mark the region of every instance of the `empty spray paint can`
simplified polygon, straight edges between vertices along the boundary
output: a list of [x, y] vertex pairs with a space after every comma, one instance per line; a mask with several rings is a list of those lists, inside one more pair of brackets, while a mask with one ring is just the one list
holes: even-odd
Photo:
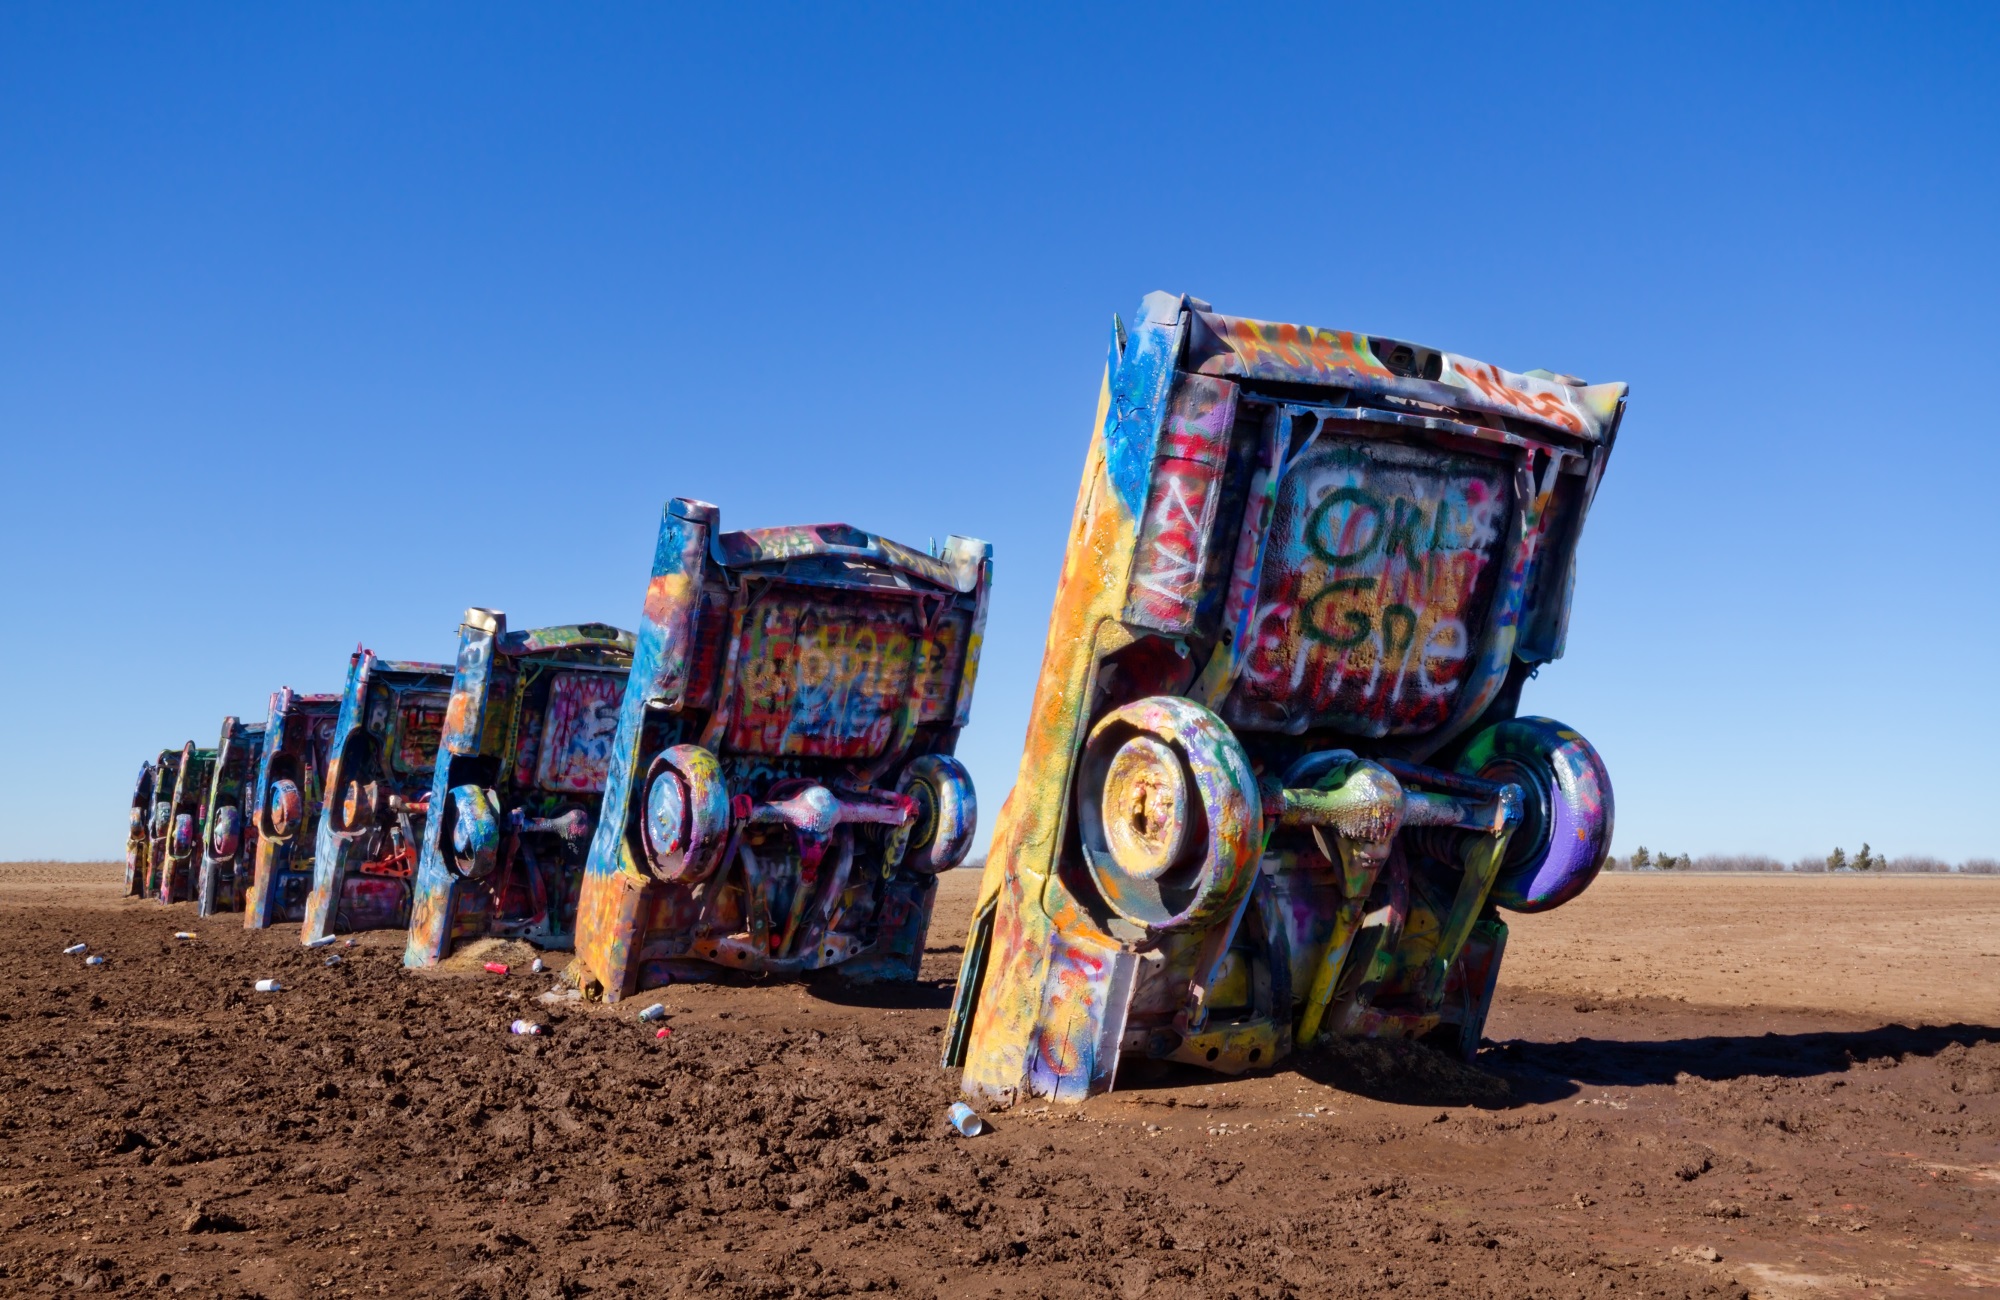
[[515, 1019], [510, 1026], [510, 1032], [517, 1035], [538, 1035], [542, 1033], [542, 1026], [535, 1022], [525, 1019]]
[[178, 940], [192, 940], [197, 938], [196, 933], [184, 931], [174, 932], [173, 937]]
[[258, 992], [272, 992], [283, 991], [283, 985], [276, 979], [261, 979], [254, 982], [253, 988]]
[[74, 955], [84, 952], [88, 945], [84, 943], [77, 943], [67, 947], [62, 950], [65, 955]]
[[653, 1003], [639, 1012], [639, 1019], [643, 1021], [656, 1021], [664, 1018], [666, 1014], [666, 1009], [662, 1003]]
[[961, 1101], [953, 1104], [948, 1111], [947, 1117], [952, 1127], [962, 1135], [968, 1137], [977, 1136], [984, 1131], [984, 1123], [967, 1103]]
[[86, 958], [85, 964], [88, 966], [101, 966], [105, 964], [107, 959], [101, 955], [93, 955]]
[[329, 935], [308, 941], [303, 945], [310, 948], [317, 948], [332, 945], [337, 941], [337, 936]]

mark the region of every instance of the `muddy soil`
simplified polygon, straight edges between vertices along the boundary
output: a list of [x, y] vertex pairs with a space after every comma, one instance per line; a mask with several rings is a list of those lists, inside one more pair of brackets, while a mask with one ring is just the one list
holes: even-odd
[[[1490, 1032], [1494, 1042], [1471, 1069], [1413, 1047], [1353, 1045], [1218, 1082], [1197, 1072], [1133, 1071], [1118, 1092], [1080, 1107], [1017, 1108], [976, 1140], [944, 1123], [954, 1083], [935, 1064], [962, 922], [941, 907], [926, 981], [897, 992], [832, 984], [675, 987], [661, 996], [671, 1034], [636, 1018], [646, 999], [611, 1008], [542, 1001], [553, 976], [400, 968], [401, 937], [380, 932], [336, 948], [340, 963], [299, 947], [294, 932], [246, 933], [235, 919], [116, 898], [116, 868], [0, 868], [0, 1293], [263, 1296], [828, 1296], [871, 1291], [923, 1297], [1959, 1295], [2000, 1284], [2000, 1013], [1905, 1017], [1758, 1003], [1767, 971], [1727, 944], [1733, 997], [1708, 1002], [1547, 986], [1577, 965], [1548, 955], [1575, 940], [1526, 924], [1519, 931]], [[1648, 939], [1659, 903], [1593, 890], [1602, 917], [1588, 929], [1634, 991], [1689, 954]], [[2000, 889], [1950, 896], [1954, 916], [1984, 913], [1983, 952], [2000, 948]], [[1840, 929], [1844, 911], [1818, 895], [1811, 946], [1859, 943]], [[59, 950], [78, 940], [109, 960], [93, 969]], [[1876, 925], [1879, 909], [1846, 909], [1855, 927]], [[516, 1017], [545, 1027], [540, 1037], [507, 1033]], [[276, 977], [286, 991], [258, 995], [252, 981]]]

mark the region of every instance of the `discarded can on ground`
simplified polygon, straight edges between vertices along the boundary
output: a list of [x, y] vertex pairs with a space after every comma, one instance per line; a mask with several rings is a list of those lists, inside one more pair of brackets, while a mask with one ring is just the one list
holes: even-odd
[[185, 931], [174, 932], [172, 937], [178, 940], [193, 940], [198, 937], [196, 933]]
[[211, 773], [201, 834], [202, 855], [194, 893], [198, 915], [206, 916], [243, 909], [256, 858], [257, 832], [253, 804], [266, 724], [261, 722], [245, 723], [234, 716], [224, 717]]
[[510, 1032], [517, 1035], [540, 1035], [544, 1030], [539, 1023], [524, 1019], [515, 1019], [510, 1026]]
[[284, 921], [303, 921], [313, 876], [315, 847], [324, 798], [330, 746], [341, 706], [338, 694], [298, 694], [285, 686], [272, 694], [251, 806], [255, 837], [251, 874], [244, 901], [245, 928], [262, 929]]
[[271, 992], [284, 991], [284, 986], [276, 979], [268, 978], [255, 981], [253, 987], [256, 992]]
[[971, 1106], [961, 1100], [952, 1104], [947, 1113], [948, 1121], [957, 1132], [966, 1137], [976, 1137], [984, 1131], [984, 1123]]
[[965, 951], [943, 1053], [970, 1095], [1004, 1103], [1035, 1095], [1073, 1101], [1110, 1087], [1122, 1054], [1186, 1062], [1231, 1073], [1268, 1065], [1324, 1035], [1420, 1038], [1469, 1057], [1480, 1041], [1507, 932], [1497, 908], [1536, 912], [1566, 902], [1595, 878], [1609, 846], [1613, 806], [1608, 776], [1588, 742], [1556, 722], [1515, 716], [1526, 678], [1562, 653], [1578, 538], [1624, 412], [1626, 388], [1537, 371], [1523, 374], [1393, 339], [1222, 316], [1195, 298], [1149, 294], [1130, 333], [1116, 324], [1018, 779], [999, 817]]
[[74, 955], [82, 953], [86, 951], [88, 945], [84, 943], [77, 943], [66, 947], [62, 950], [65, 955]]
[[337, 936], [330, 935], [307, 941], [303, 945], [309, 948], [319, 948], [331, 946], [337, 941]]
[[341, 954], [337, 953], [329, 953], [322, 964], [327, 967], [331, 967], [341, 964], [344, 960]]
[[84, 964], [88, 966], [102, 966], [106, 964], [107, 960], [103, 955], [93, 955], [87, 957]]
[[662, 1026], [656, 1030], [655, 1036], [656, 1040], [660, 1040], [668, 1038], [673, 1032], [671, 1027]]
[[653, 1003], [640, 1011], [638, 1018], [642, 1021], [654, 1021], [663, 1019], [666, 1014], [666, 1009], [663, 1003]]
[[709, 979], [721, 968], [790, 974], [832, 967], [855, 979], [915, 979], [935, 894], [935, 875], [963, 859], [976, 824], [973, 785], [951, 752], [969, 714], [991, 579], [990, 546], [958, 536], [930, 555], [841, 523], [723, 533], [714, 505], [675, 498], [664, 512], [580, 901], [575, 948], [579, 980], [615, 1000], [674, 979]]
[[408, 927], [417, 864], [430, 808], [428, 795], [449, 700], [452, 670], [448, 665], [386, 660], [363, 648], [353, 653], [329, 752], [326, 802], [315, 841], [312, 886], [300, 932], [304, 943], [343, 931]]
[[508, 973], [509, 968], [505, 964], [494, 962], [488, 962], [483, 964], [486, 972], [504, 975]]
[[426, 828], [404, 961], [413, 968], [440, 962], [457, 945], [482, 936], [513, 938], [556, 949], [572, 945], [586, 855], [604, 790], [618, 714], [634, 647], [633, 634], [606, 624], [590, 623], [508, 631], [504, 612], [476, 607], [467, 610], [461, 625], [458, 658], [430, 800], [437, 813]]
[[543, 959], [538, 957], [533, 960], [530, 968], [533, 973], [542, 973], [546, 968]]

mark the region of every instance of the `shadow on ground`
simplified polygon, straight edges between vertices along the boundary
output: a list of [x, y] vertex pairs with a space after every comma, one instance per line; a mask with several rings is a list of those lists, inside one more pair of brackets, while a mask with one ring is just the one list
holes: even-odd
[[842, 978], [837, 972], [829, 972], [809, 979], [806, 986], [814, 998], [839, 1006], [900, 1010], [944, 1010], [951, 1005], [955, 982], [940, 980], [921, 980], [913, 982], [859, 983]]
[[1509, 1078], [1518, 1100], [1549, 1100], [1574, 1090], [1574, 1086], [1635, 1086], [1671, 1084], [1684, 1075], [1714, 1081], [1753, 1076], [1797, 1078], [1842, 1072], [1858, 1063], [1935, 1055], [1947, 1048], [2000, 1042], [2000, 1028], [1958, 1024], [1912, 1028], [1894, 1024], [1870, 1030], [1736, 1036], [1709, 1036], [1647, 1041], [1628, 1041], [1581, 1038], [1559, 1043], [1538, 1043], [1514, 1040], [1489, 1047], [1480, 1054], [1480, 1064]]

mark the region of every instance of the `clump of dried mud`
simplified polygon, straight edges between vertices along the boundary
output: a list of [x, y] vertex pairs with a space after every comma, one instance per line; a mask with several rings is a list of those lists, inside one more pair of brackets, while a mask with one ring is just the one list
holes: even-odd
[[[1997, 1275], [1994, 1168], [2000, 1121], [2000, 1034], [1990, 1029], [1768, 1024], [1746, 1013], [1516, 996], [1476, 1070], [1405, 1044], [1343, 1044], [1246, 1080], [1136, 1070], [1123, 1090], [1079, 1108], [1020, 1107], [968, 1142], [943, 1122], [956, 1088], [936, 1062], [955, 954], [941, 931], [926, 985], [883, 995], [822, 984], [668, 989], [667, 1038], [622, 1007], [542, 1000], [555, 976], [406, 973], [399, 936], [368, 935], [332, 966], [285, 934], [136, 901], [92, 908], [0, 903], [0, 1293], [522, 1297], [617, 1295], [828, 1296], [870, 1291], [926, 1296], [1744, 1295], [1872, 1278], [1890, 1289]], [[55, 954], [76, 938], [111, 958], [96, 970]], [[507, 1033], [524, 1016], [546, 1027], [541, 1037]], [[287, 992], [253, 993], [258, 977], [281, 979]]]

